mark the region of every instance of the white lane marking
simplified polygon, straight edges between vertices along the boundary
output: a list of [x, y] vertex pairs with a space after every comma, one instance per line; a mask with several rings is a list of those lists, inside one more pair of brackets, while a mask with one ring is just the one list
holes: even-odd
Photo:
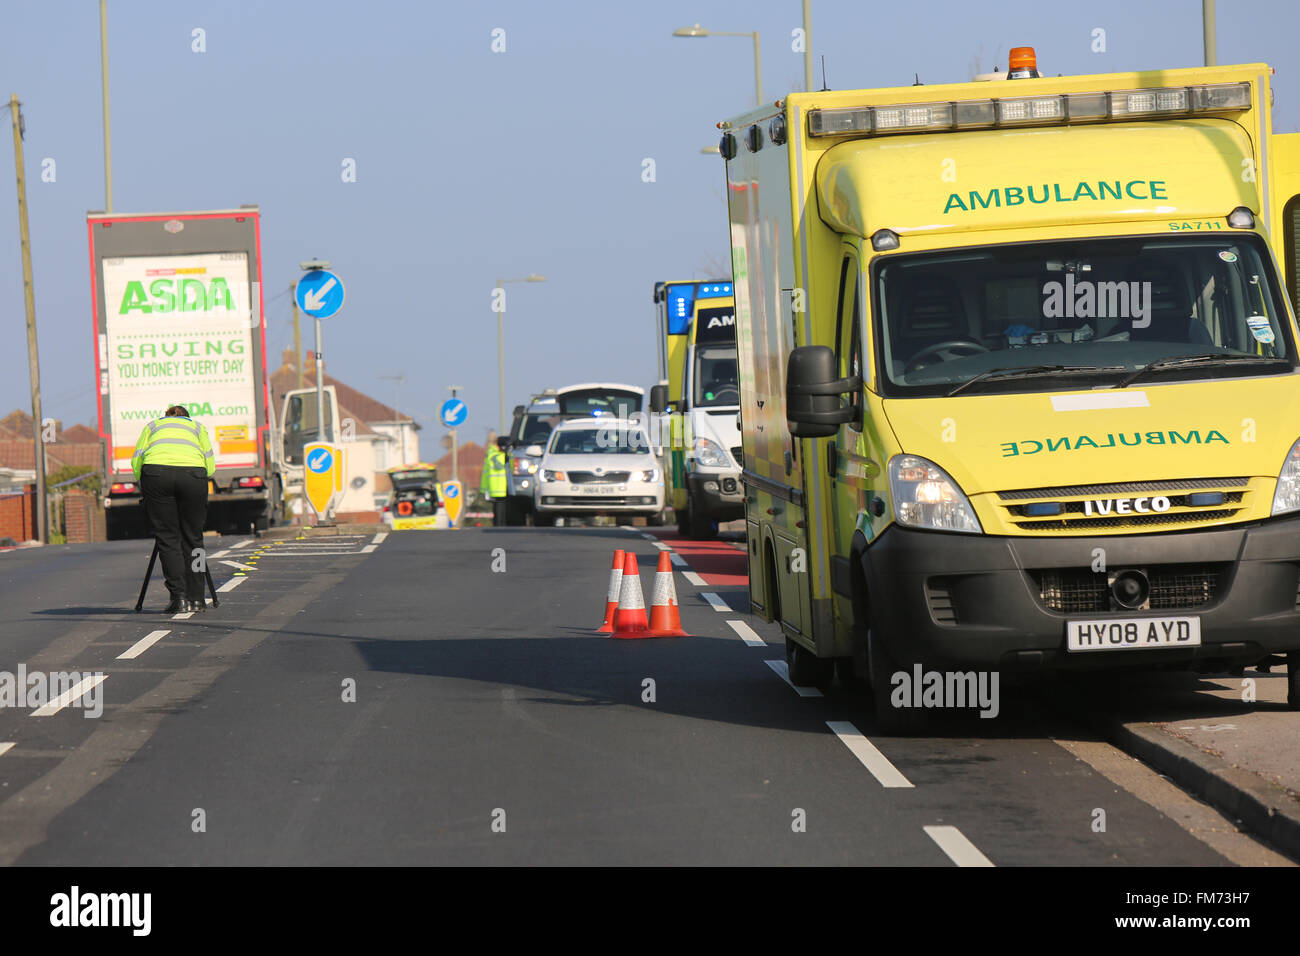
[[[374, 546], [368, 546], [359, 550], [333, 550], [289, 551], [285, 550], [269, 551], [262, 555], [262, 557], [312, 557], [326, 555], [355, 555], [374, 550]], [[256, 570], [255, 567], [248, 570]]]
[[117, 659], [134, 659], [161, 639], [171, 632], [165, 629], [163, 630], [156, 630], [147, 635], [133, 645], [126, 651], [119, 655]]
[[244, 547], [252, 543], [255, 540], [252, 538], [246, 538], [234, 543], [230, 545], [228, 550], [233, 551]]
[[956, 865], [964, 867], [978, 866], [983, 868], [996, 866], [981, 852], [971, 842], [957, 827], [948, 825], [940, 826], [923, 826], [924, 830]]
[[674, 551], [670, 553], [670, 561], [677, 567], [683, 569], [689, 569], [689, 565], [685, 558], [680, 554]]
[[1054, 411], [1098, 410], [1149, 407], [1149, 401], [1145, 391], [1126, 391], [1118, 392], [1108, 391], [1104, 393], [1093, 393], [1065, 395], [1052, 395], [1051, 401]]
[[384, 541], [390, 532], [377, 532], [372, 540], [372, 544], [378, 545]]
[[794, 684], [790, 681], [787, 662], [783, 660], [766, 660], [766, 664], [801, 697], [820, 697], [824, 696], [820, 690], [814, 687], [802, 687]]
[[913, 784], [849, 721], [827, 721], [827, 725], [836, 735], [885, 788], [914, 788]]
[[34, 717], [49, 716], [55, 714], [97, 686], [105, 680], [107, 675], [101, 674], [85, 678], [53, 700], [34, 711], [29, 715]]
[[208, 554], [208, 559], [211, 560], [224, 557], [231, 552], [228, 550], [222, 550], [209, 555]]
[[640, 532], [641, 536], [645, 539], [652, 542], [658, 542], [659, 540], [656, 536], [648, 533]]
[[172, 615], [172, 620], [186, 620], [192, 617], [194, 612], [186, 611]]
[[701, 592], [700, 596], [713, 607], [715, 611], [724, 613], [733, 612], [730, 607], [718, 594], [711, 592]]
[[233, 577], [216, 589], [220, 593], [224, 593], [234, 589], [236, 587], [246, 579], [246, 577]]
[[2, 755], [11, 749], [15, 746], [15, 742], [0, 742], [0, 755]]
[[699, 575], [693, 571], [683, 570], [683, 577], [691, 584], [698, 587], [704, 587], [708, 586], [706, 581]]
[[219, 563], [245, 571], [256, 570], [256, 567], [230, 560], [223, 560]]
[[655, 539], [654, 545], [658, 550], [663, 551], [671, 551], [671, 547], [669, 545]]
[[361, 553], [370, 553], [376, 550], [377, 545], [373, 544], [368, 544], [361, 549]]
[[766, 646], [766, 642], [749, 627], [745, 622], [736, 620], [730, 620], [726, 622], [748, 646]]

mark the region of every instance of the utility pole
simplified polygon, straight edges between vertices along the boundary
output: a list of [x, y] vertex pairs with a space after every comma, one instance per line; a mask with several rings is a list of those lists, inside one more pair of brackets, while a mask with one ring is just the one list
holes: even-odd
[[293, 341], [297, 381], [296, 388], [303, 389], [305, 380], [305, 370], [303, 366], [303, 355], [301, 346], [300, 318], [296, 298], [297, 281], [290, 285], [293, 329]]
[[1215, 0], [1202, 0], [1203, 14], [1203, 31], [1204, 65], [1208, 67], [1217, 65], [1216, 34]]
[[804, 36], [804, 64], [805, 92], [813, 92], [813, 67], [811, 37], [811, 0], [803, 0], [802, 7], [802, 12]]
[[37, 539], [43, 543], [48, 541], [45, 463], [45, 451], [42, 439], [42, 416], [39, 377], [39, 364], [35, 320], [34, 296], [23, 148], [22, 143], [24, 128], [17, 95], [12, 93], [10, 103], [13, 132], [17, 189], [17, 205], [19, 220], [32, 407], [34, 447], [34, 465], [36, 485]]
[[[451, 428], [452, 447], [452, 481], [458, 481], [458, 428]], [[451, 386], [450, 390], [453, 399], [457, 397], [457, 392], [462, 386]]]
[[100, 0], [101, 67], [102, 104], [105, 182], [105, 211], [109, 213], [113, 211], [111, 162], [110, 116], [109, 103], [107, 20], [106, 0]]

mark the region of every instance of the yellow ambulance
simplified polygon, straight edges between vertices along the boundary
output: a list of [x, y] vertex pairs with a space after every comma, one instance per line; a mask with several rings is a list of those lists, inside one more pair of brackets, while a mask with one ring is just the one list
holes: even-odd
[[726, 167], [740, 374], [750, 591], [753, 612], [782, 624], [793, 682], [824, 685], [834, 674], [869, 679], [881, 721], [897, 722], [899, 674], [1173, 666], [1234, 673], [1257, 663], [1288, 663], [1291, 707], [1300, 708], [1300, 392], [1294, 313], [1300, 197], [1300, 134], [1271, 131], [1271, 69], [1264, 64], [1067, 77], [1039, 77], [1031, 48], [1017, 48], [1010, 79], [937, 86], [799, 93], [720, 124]]

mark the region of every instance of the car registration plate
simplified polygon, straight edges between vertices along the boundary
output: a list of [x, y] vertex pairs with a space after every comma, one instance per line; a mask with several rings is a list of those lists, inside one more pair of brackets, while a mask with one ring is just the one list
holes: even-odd
[[579, 486], [580, 493], [584, 495], [613, 495], [618, 493], [619, 486], [611, 484], [598, 484], [596, 485], [587, 485]]
[[1201, 640], [1199, 617], [1147, 617], [1132, 619], [1077, 620], [1067, 621], [1067, 651], [1074, 652], [1200, 646]]

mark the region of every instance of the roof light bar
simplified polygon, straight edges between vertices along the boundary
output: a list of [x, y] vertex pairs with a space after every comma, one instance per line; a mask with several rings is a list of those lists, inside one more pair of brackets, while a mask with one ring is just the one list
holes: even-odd
[[810, 109], [808, 120], [810, 136], [845, 136], [1069, 124], [1124, 119], [1194, 115], [1245, 110], [1251, 106], [1251, 87], [1249, 82], [1195, 86], [1125, 90], [864, 107]]

